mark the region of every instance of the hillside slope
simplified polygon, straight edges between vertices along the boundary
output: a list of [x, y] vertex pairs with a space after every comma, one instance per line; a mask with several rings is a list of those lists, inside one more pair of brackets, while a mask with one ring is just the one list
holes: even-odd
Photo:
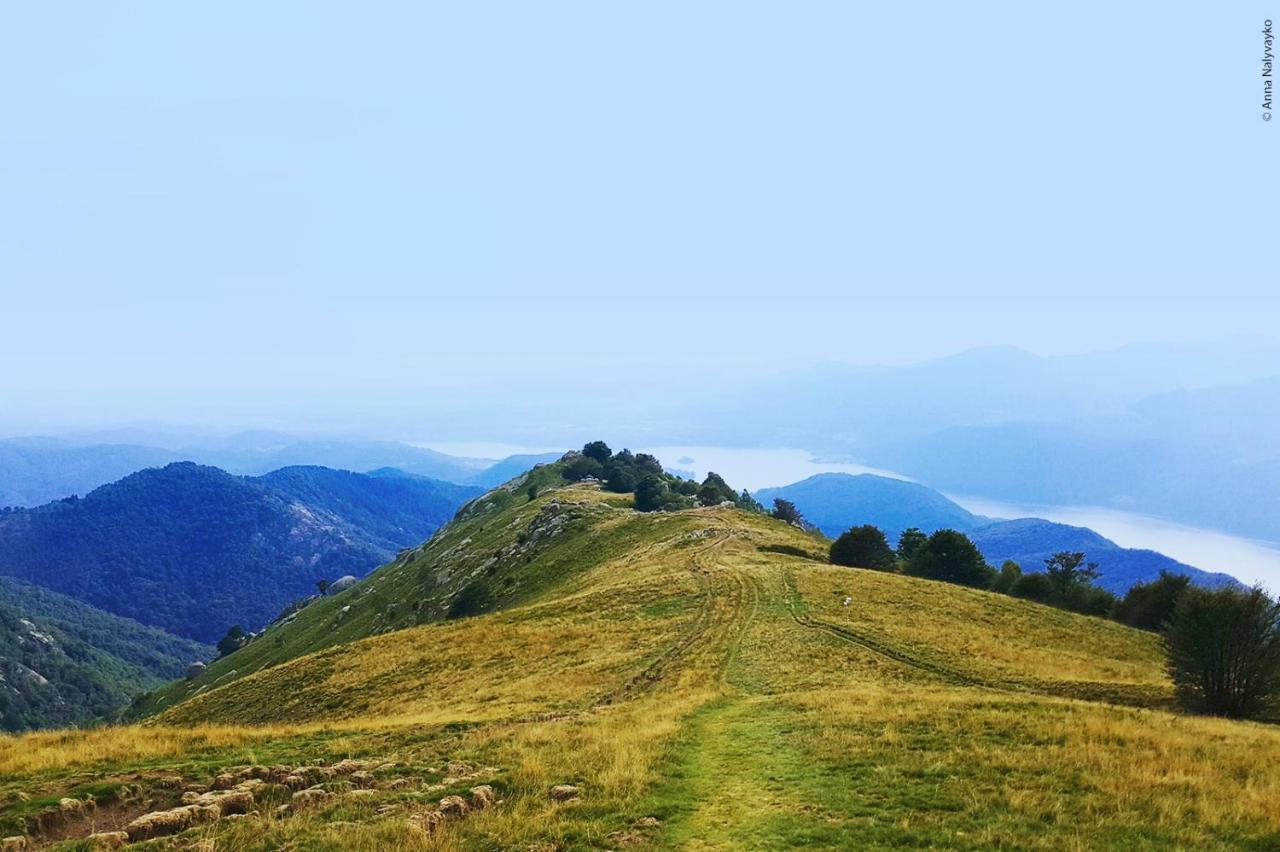
[[1237, 580], [1226, 573], [1206, 571], [1151, 550], [1122, 547], [1090, 529], [1034, 518], [997, 520], [973, 514], [932, 488], [916, 483], [868, 474], [823, 473], [781, 488], [762, 489], [756, 497], [769, 504], [776, 496], [791, 500], [812, 523], [833, 539], [851, 526], [870, 523], [884, 530], [892, 543], [905, 528], [916, 527], [928, 532], [948, 528], [964, 531], [992, 565], [998, 566], [1008, 559], [1019, 563], [1025, 572], [1043, 570], [1044, 560], [1059, 550], [1082, 551], [1100, 566], [1099, 586], [1121, 595], [1136, 583], [1152, 581], [1163, 572], [1186, 574], [1196, 584], [1208, 587], [1238, 584]]
[[[764, 516], [721, 507], [644, 515], [592, 484], [565, 485], [553, 465], [476, 501], [428, 544], [403, 555], [346, 592], [313, 604], [193, 681], [154, 699], [160, 713], [142, 726], [0, 741], [0, 795], [22, 788], [30, 799], [0, 808], [0, 826], [25, 827], [36, 836], [78, 837], [75, 819], [49, 816], [59, 796], [99, 792], [98, 825], [137, 815], [137, 787], [158, 806], [177, 802], [179, 785], [257, 776], [268, 782], [251, 790], [259, 816], [198, 825], [182, 836], [228, 848], [406, 849], [795, 848], [1267, 848], [1280, 842], [1280, 729], [1172, 713], [1158, 636], [991, 593], [890, 574], [834, 567], [810, 558], [826, 541]], [[319, 786], [294, 797], [292, 781]]]
[[257, 479], [236, 477], [217, 469], [176, 462], [161, 469], [144, 470], [81, 498], [0, 514], [0, 575], [12, 576], [74, 597], [101, 609], [204, 642], [216, 642], [231, 624], [239, 623], [252, 630], [268, 621], [294, 600], [314, 593], [316, 580], [362, 574], [389, 558], [397, 549], [422, 540], [480, 490], [424, 480], [383, 479], [318, 468], [288, 468]]
[[9, 578], [0, 578], [0, 730], [14, 731], [34, 727], [66, 726], [113, 716], [137, 694], [183, 675], [189, 663], [211, 657], [214, 649], [93, 608], [74, 599]]

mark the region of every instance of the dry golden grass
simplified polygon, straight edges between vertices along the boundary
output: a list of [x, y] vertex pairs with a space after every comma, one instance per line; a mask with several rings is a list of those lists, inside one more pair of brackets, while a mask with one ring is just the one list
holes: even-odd
[[[259, 672], [180, 705], [152, 725], [0, 739], [0, 774], [10, 783], [55, 792], [71, 775], [186, 766], [200, 753], [208, 766], [278, 750], [292, 755], [361, 753], [420, 767], [453, 758], [493, 767], [503, 803], [428, 838], [403, 819], [427, 794], [391, 794], [371, 803], [342, 802], [320, 812], [198, 829], [222, 849], [260, 849], [291, 844], [310, 849], [614, 848], [631, 844], [694, 849], [779, 848], [1219, 848], [1280, 846], [1280, 731], [1274, 728], [1066, 698], [1018, 685], [1107, 684], [1120, 688], [1167, 690], [1155, 637], [1112, 624], [985, 593], [891, 575], [836, 569], [761, 549], [780, 545], [815, 550], [807, 535], [764, 518], [722, 509], [646, 519], [628, 532], [636, 546], [578, 572], [543, 597], [505, 612], [376, 636]], [[550, 786], [579, 784], [583, 799], [566, 803], [547, 798]], [[805, 614], [875, 640], [869, 645], [796, 617]], [[637, 828], [637, 819], [653, 816], [661, 826]]]

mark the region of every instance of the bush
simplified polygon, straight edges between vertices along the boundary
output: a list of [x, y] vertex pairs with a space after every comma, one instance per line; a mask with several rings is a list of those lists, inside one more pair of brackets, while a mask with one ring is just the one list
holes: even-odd
[[1002, 565], [999, 572], [995, 577], [992, 583], [992, 591], [1004, 594], [1011, 594], [1014, 587], [1023, 576], [1020, 565], [1012, 560], [1006, 560]]
[[863, 525], [851, 528], [839, 536], [831, 546], [829, 556], [831, 563], [842, 566], [867, 568], [877, 570], [892, 571], [896, 566], [896, 556], [883, 532], [873, 525]]
[[1280, 694], [1280, 604], [1258, 588], [1244, 591], [1233, 588], [1208, 589], [1189, 587], [1180, 594], [1165, 634], [1168, 655], [1168, 670], [1183, 706], [1194, 711], [1237, 718], [1256, 718], [1274, 710]]
[[635, 507], [638, 511], [645, 512], [658, 511], [666, 506], [669, 495], [669, 491], [666, 484], [660, 477], [650, 474], [640, 480], [635, 489]]
[[964, 585], [986, 587], [990, 584], [994, 572], [987, 564], [979, 550], [967, 536], [955, 530], [946, 529], [934, 532], [915, 554], [909, 564], [909, 571], [916, 576]]
[[637, 481], [633, 467], [613, 464], [606, 470], [606, 488], [610, 491], [617, 493], [630, 493], [636, 489]]
[[1043, 603], [1051, 603], [1054, 597], [1055, 591], [1051, 582], [1045, 573], [1022, 574], [1012, 583], [1009, 593], [1014, 596]]
[[562, 474], [568, 481], [579, 481], [589, 477], [600, 477], [603, 473], [603, 467], [599, 460], [583, 455], [574, 458], [566, 464]]
[[1116, 605], [1112, 614], [1115, 619], [1130, 626], [1148, 630], [1160, 630], [1166, 625], [1173, 613], [1180, 595], [1188, 588], [1190, 581], [1187, 576], [1162, 571], [1158, 579], [1149, 582], [1135, 584]]
[[229, 655], [247, 643], [249, 635], [240, 624], [230, 627], [225, 635], [216, 645], [220, 657]]
[[484, 581], [476, 580], [464, 587], [452, 601], [446, 615], [447, 619], [453, 619], [478, 615], [493, 608], [495, 602], [492, 592]]

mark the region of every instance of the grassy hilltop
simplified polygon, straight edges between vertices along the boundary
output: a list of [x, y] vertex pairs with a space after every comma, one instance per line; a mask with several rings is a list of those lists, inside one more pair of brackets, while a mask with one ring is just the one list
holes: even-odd
[[[567, 484], [550, 464], [466, 506], [453, 523], [348, 591], [315, 602], [191, 681], [179, 681], [148, 697], [137, 725], [0, 738], [0, 832], [75, 847], [89, 831], [116, 828], [144, 812], [175, 806], [185, 788], [260, 774], [251, 816], [210, 821], [142, 848], [298, 849], [881, 848], [1274, 848], [1280, 844], [1280, 729], [1258, 724], [1186, 716], [1174, 711], [1158, 636], [1021, 600], [914, 578], [826, 565], [825, 540], [763, 515], [726, 507], [643, 514], [593, 483]], [[497, 803], [428, 820], [441, 800], [481, 784], [493, 787]], [[286, 771], [321, 788], [299, 798], [277, 782]], [[93, 794], [97, 804], [84, 811], [58, 801]]]

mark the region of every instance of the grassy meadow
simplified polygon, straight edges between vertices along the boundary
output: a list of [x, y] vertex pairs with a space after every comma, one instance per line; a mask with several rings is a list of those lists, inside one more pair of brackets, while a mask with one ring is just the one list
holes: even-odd
[[[135, 724], [0, 738], [0, 830], [17, 834], [66, 797], [96, 797], [99, 828], [174, 797], [175, 784], [204, 784], [231, 766], [364, 759], [377, 766], [373, 788], [356, 795], [332, 779], [321, 805], [276, 812], [288, 791], [263, 790], [257, 816], [211, 823], [136, 848], [277, 849], [732, 849], [929, 847], [963, 849], [1274, 849], [1280, 844], [1280, 728], [1183, 715], [1173, 710], [1158, 637], [1105, 621], [985, 592], [884, 573], [830, 567], [817, 559], [826, 542], [766, 517], [725, 508], [642, 515], [589, 485], [562, 487], [548, 479], [530, 491], [496, 492], [427, 544], [384, 568], [358, 588], [314, 604], [205, 674], [156, 694]], [[413, 817], [479, 782], [493, 786], [499, 803], [426, 832]], [[51, 819], [36, 845], [80, 849], [87, 824]], [[490, 602], [479, 615], [441, 620], [464, 587], [483, 583]], [[552, 786], [576, 785], [574, 798], [552, 799]]]

